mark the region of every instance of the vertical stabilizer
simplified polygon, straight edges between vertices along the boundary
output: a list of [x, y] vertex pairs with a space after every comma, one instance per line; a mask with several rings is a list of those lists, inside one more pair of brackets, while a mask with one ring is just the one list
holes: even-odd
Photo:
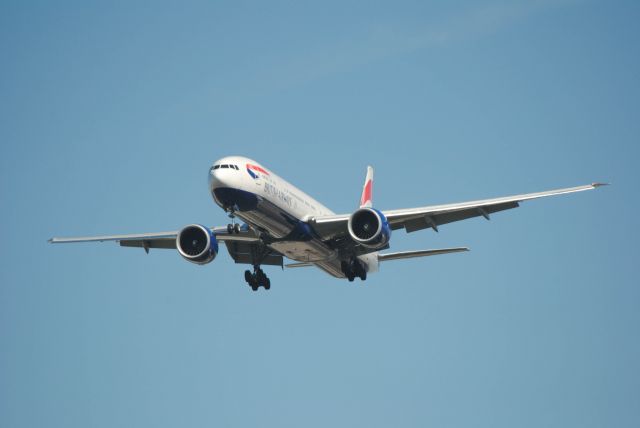
[[373, 178], [374, 170], [372, 166], [367, 166], [367, 172], [360, 202], [360, 208], [367, 207], [372, 207]]

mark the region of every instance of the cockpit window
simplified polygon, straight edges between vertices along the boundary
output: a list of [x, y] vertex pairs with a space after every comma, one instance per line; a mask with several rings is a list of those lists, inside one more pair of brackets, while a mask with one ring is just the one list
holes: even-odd
[[216, 170], [220, 168], [227, 169], [232, 169], [239, 170], [239, 168], [237, 165], [231, 164], [217, 164], [219, 165], [215, 165], [211, 168], [214, 170]]

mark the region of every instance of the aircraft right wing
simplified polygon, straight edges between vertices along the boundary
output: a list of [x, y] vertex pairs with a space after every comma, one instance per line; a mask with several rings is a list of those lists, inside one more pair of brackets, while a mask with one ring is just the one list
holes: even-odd
[[[491, 213], [518, 207], [520, 202], [545, 197], [591, 190], [604, 185], [604, 183], [593, 183], [588, 185], [503, 197], [465, 202], [405, 209], [387, 210], [382, 212], [386, 217], [392, 230], [404, 228], [408, 233], [428, 228], [438, 231], [438, 226], [449, 223], [475, 217], [482, 216], [488, 220]], [[316, 233], [324, 239], [329, 239], [348, 234], [347, 225], [350, 214], [313, 217], [308, 221]]]
[[[176, 239], [179, 231], [170, 231], [166, 232], [162, 232], [131, 234], [92, 236], [60, 238], [55, 237], [48, 240], [49, 243], [69, 243], [114, 241], [125, 247], [143, 247], [147, 252], [150, 248], [171, 249], [176, 249]], [[209, 230], [215, 235], [217, 240], [223, 242], [234, 242], [255, 243], [259, 241], [257, 234], [252, 229], [242, 230], [238, 233], [229, 233], [226, 227], [213, 227]]]

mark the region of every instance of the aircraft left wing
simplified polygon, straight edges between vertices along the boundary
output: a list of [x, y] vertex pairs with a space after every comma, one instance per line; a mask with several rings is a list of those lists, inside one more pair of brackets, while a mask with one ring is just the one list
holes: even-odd
[[[545, 197], [591, 190], [604, 185], [604, 183], [593, 183], [588, 185], [503, 197], [458, 203], [382, 211], [387, 219], [392, 230], [404, 228], [408, 233], [428, 228], [438, 231], [438, 226], [449, 223], [475, 217], [482, 216], [488, 220], [491, 213], [518, 207], [520, 202]], [[350, 214], [310, 217], [309, 223], [316, 233], [324, 239], [331, 239], [348, 233], [347, 224]]]
[[[55, 237], [48, 240], [49, 243], [68, 243], [91, 242], [102, 242], [111, 241], [118, 242], [121, 246], [130, 247], [139, 247], [144, 248], [147, 253], [150, 248], [171, 249], [176, 249], [176, 239], [179, 231], [169, 231], [167, 232], [160, 232], [136, 234], [107, 235], [97, 236], [75, 237], [61, 238]], [[214, 227], [209, 229], [215, 234], [217, 240], [223, 242], [243, 242], [252, 243], [260, 240], [253, 230], [242, 230], [238, 233], [229, 233], [226, 227]]]

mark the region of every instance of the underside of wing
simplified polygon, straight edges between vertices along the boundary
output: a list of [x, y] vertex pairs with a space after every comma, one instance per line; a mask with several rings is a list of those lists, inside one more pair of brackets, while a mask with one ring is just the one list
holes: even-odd
[[397, 213], [391, 215], [391, 219], [387, 217], [392, 230], [404, 228], [409, 233], [428, 228], [438, 231], [438, 226], [475, 217], [482, 216], [488, 220], [490, 215], [497, 212], [519, 207], [519, 201], [513, 201], [509, 202], [505, 202], [466, 208], [437, 211], [426, 211], [418, 214], [410, 213], [405, 214], [401, 210]]

